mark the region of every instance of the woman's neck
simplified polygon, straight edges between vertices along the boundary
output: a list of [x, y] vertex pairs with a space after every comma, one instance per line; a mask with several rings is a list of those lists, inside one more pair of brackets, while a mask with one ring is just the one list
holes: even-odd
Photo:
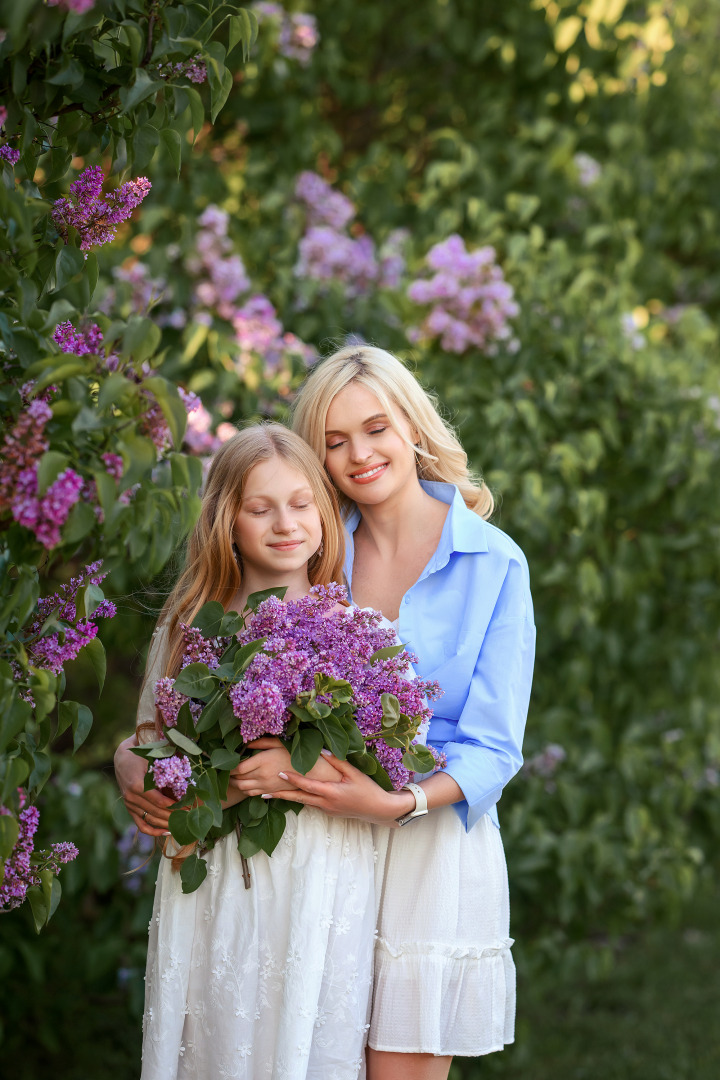
[[386, 558], [394, 558], [401, 550], [407, 550], [407, 545], [418, 538], [441, 530], [449, 509], [446, 504], [434, 498], [425, 491], [418, 481], [407, 485], [392, 497], [377, 505], [357, 505], [362, 518], [355, 533], [360, 532], [364, 540], [376, 548], [379, 554]]

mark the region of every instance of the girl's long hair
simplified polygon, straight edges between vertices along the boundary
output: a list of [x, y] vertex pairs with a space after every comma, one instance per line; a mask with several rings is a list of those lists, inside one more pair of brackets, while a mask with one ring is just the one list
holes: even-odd
[[[268, 422], [247, 427], [225, 443], [215, 454], [208, 473], [199, 520], [188, 540], [185, 567], [163, 608], [157, 625], [167, 632], [168, 658], [164, 674], [173, 678], [179, 672], [183, 653], [183, 642], [180, 624], [190, 625], [198, 611], [207, 601], [218, 601], [227, 607], [241, 587], [242, 571], [234, 549], [233, 528], [239, 511], [248, 474], [258, 463], [278, 456], [306, 477], [318, 507], [322, 530], [322, 546], [307, 564], [310, 584], [328, 584], [333, 581], [341, 581], [344, 557], [344, 537], [335, 490], [315, 454], [300, 437], [280, 424]], [[157, 711], [154, 723], [137, 721], [137, 733], [140, 740], [150, 731], [159, 738], [163, 730]], [[174, 869], [194, 850], [194, 845], [171, 854]]]
[[[490, 518], [494, 507], [492, 494], [483, 481], [469, 471], [466, 454], [452, 428], [440, 415], [434, 400], [405, 366], [391, 354], [377, 347], [352, 345], [341, 349], [319, 363], [311, 372], [300, 389], [293, 407], [292, 427], [312, 448], [323, 463], [326, 457], [325, 429], [327, 413], [333, 398], [353, 381], [371, 391], [378, 399], [391, 422], [401, 435], [395, 419], [397, 409], [402, 412], [419, 438], [415, 446], [418, 474], [421, 479], [446, 482], [456, 485], [468, 507], [484, 519]], [[346, 514], [354, 504], [341, 492], [337, 492], [341, 507]]]

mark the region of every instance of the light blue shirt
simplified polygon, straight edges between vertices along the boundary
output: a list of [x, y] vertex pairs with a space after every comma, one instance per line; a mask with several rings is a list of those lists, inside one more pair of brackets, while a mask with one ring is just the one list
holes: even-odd
[[[414, 669], [422, 679], [437, 680], [445, 694], [433, 703], [434, 710], [427, 741], [447, 755], [447, 772], [461, 787], [465, 798], [454, 807], [468, 830], [487, 812], [498, 825], [496, 806], [504, 787], [523, 764], [521, 748], [530, 694], [534, 659], [535, 633], [527, 563], [521, 549], [504, 533], [467, 508], [458, 489], [450, 483], [420, 481], [427, 493], [450, 506], [437, 549], [416, 582], [401, 599], [398, 636], [419, 659]], [[347, 518], [345, 578], [351, 584], [354, 555], [353, 535], [361, 519], [356, 507]]]

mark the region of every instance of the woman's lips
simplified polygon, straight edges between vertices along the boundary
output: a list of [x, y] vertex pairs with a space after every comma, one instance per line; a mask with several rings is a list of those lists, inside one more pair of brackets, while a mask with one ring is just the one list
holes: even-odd
[[388, 462], [378, 464], [352, 474], [350, 474], [350, 478], [354, 483], [363, 484], [371, 483], [384, 473], [389, 464]]

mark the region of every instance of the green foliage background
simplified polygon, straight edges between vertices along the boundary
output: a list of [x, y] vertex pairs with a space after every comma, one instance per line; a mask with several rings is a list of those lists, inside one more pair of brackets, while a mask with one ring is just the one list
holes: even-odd
[[[211, 203], [230, 213], [230, 234], [254, 284], [272, 300], [285, 327], [324, 352], [350, 332], [398, 352], [437, 393], [471, 457], [499, 497], [495, 522], [521, 543], [531, 566], [538, 627], [538, 657], [526, 746], [531, 763], [552, 743], [567, 753], [550, 777], [531, 765], [510, 785], [500, 808], [514, 901], [513, 929], [522, 971], [605, 972], [616, 945], [651, 920], [663, 925], [712, 873], [720, 830], [720, 667], [718, 663], [720, 511], [716, 480], [720, 458], [717, 327], [720, 300], [717, 69], [713, 50], [720, 9], [716, 0], [674, 3], [437, 0], [385, 3], [320, 0], [287, 7], [315, 14], [321, 38], [308, 66], [281, 57], [272, 26], [265, 23], [247, 65], [236, 52], [228, 98], [213, 127], [181, 111], [171, 120], [180, 140], [157, 138], [156, 114], [141, 116], [127, 157], [88, 136], [71, 151], [86, 164], [114, 161], [123, 177], [145, 169], [154, 187], [132, 225], [98, 255], [99, 284], [94, 299], [71, 296], [75, 309], [90, 311], [112, 283], [112, 268], [139, 257], [152, 275], [171, 278], [172, 295], [147, 316], [177, 305], [189, 312], [195, 281], [182, 259], [193, 251], [198, 214]], [[42, 794], [46, 830], [81, 846], [81, 857], [63, 872], [65, 898], [46, 931], [36, 937], [27, 911], [17, 912], [0, 923], [0, 973], [25, 987], [8, 1009], [4, 1038], [11, 1054], [34, 1036], [69, 1077], [87, 1075], [87, 1047], [68, 1052], [61, 1032], [75, 1020], [75, 1002], [88, 997], [118, 1076], [134, 1075], [119, 1029], [135, 1030], [142, 997], [143, 949], [153, 874], [145, 874], [138, 894], [121, 882], [115, 840], [126, 822], [108, 766], [116, 740], [131, 730], [144, 646], [163, 585], [118, 560], [111, 582], [121, 598], [119, 615], [103, 631], [110, 669], [92, 733], [74, 760], [59, 743], [56, 773]], [[408, 228], [408, 269], [417, 272], [430, 245], [458, 231], [470, 248], [493, 243], [520, 305], [518, 354], [445, 353], [436, 345], [411, 346], [405, 333], [418, 317], [404, 290], [378, 290], [349, 301], [339, 286], [325, 292], [293, 275], [304, 220], [291, 192], [302, 169], [318, 171], [357, 203], [357, 228], [380, 242], [396, 227]], [[238, 379], [232, 329], [218, 319], [163, 330], [157, 345], [161, 377], [197, 391], [216, 420], [283, 412], [301, 366], [269, 372], [258, 358]], [[41, 160], [35, 198], [54, 199], [74, 173]], [[68, 677], [74, 697], [90, 699], [92, 675], [81, 657]], [[601, 167], [595, 184], [582, 184], [576, 153], [590, 154]], [[141, 318], [116, 289], [116, 318]], [[48, 314], [30, 333], [52, 329]], [[127, 4], [129, 19], [145, 6]]]

